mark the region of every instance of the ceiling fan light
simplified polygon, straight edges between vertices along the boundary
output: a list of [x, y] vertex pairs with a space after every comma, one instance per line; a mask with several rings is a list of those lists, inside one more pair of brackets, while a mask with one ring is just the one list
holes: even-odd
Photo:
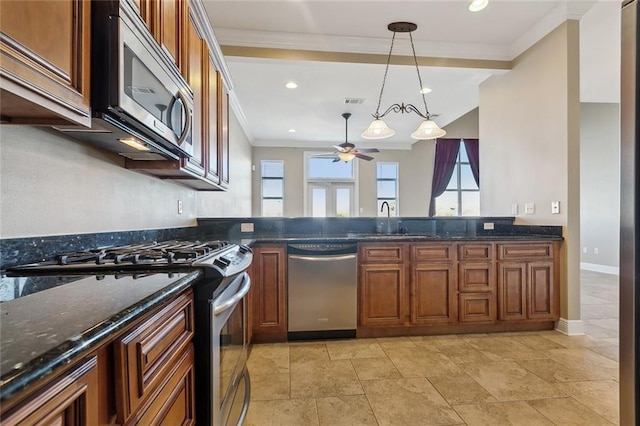
[[339, 152], [337, 155], [339, 159], [345, 162], [347, 162], [351, 161], [355, 158], [355, 154], [354, 154], [350, 152]]
[[382, 119], [374, 119], [371, 123], [367, 129], [360, 136], [366, 139], [382, 139], [390, 137], [394, 135], [395, 131], [387, 126]]
[[472, 12], [476, 12], [480, 11], [485, 8], [488, 4], [488, 0], [472, 0], [469, 5], [469, 10]]
[[420, 125], [415, 132], [411, 134], [411, 138], [422, 140], [434, 139], [442, 137], [446, 135], [446, 131], [440, 128], [434, 121], [430, 120], [424, 120]]

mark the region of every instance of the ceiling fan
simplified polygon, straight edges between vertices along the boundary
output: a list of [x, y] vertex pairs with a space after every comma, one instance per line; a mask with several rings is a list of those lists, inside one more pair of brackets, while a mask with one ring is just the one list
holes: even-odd
[[379, 150], [375, 148], [367, 148], [359, 149], [352, 143], [348, 142], [348, 120], [352, 113], [343, 113], [342, 116], [345, 120], [345, 142], [339, 145], [332, 145], [338, 151], [330, 155], [335, 156], [334, 162], [344, 161], [345, 163], [351, 161], [355, 158], [371, 161], [374, 158], [362, 153], [370, 153], [379, 152]]

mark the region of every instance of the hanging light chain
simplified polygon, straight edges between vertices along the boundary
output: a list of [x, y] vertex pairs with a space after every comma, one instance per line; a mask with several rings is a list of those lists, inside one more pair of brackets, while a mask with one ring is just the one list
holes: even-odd
[[409, 34], [412, 50], [414, 60], [417, 74], [419, 83], [420, 91], [425, 109], [426, 113], [426, 117], [428, 121], [430, 118], [430, 114], [427, 105], [425, 95], [423, 91], [423, 86], [416, 55], [415, 50], [414, 44], [411, 32], [409, 32]]
[[382, 84], [379, 96], [377, 107], [374, 116], [377, 120], [380, 117], [379, 112], [380, 107], [384, 89], [386, 82], [392, 53], [394, 45], [395, 35], [396, 37], [396, 33], [394, 30], [392, 38], [389, 52]]

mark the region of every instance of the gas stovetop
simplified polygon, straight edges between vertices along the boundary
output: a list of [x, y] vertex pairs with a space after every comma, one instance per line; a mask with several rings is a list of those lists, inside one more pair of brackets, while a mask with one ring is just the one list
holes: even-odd
[[7, 270], [8, 274], [41, 273], [49, 272], [56, 273], [77, 271], [84, 272], [124, 271], [154, 269], [168, 269], [189, 267], [197, 263], [201, 266], [209, 261], [213, 264], [226, 267], [232, 262], [223, 255], [227, 254], [232, 255], [239, 247], [226, 241], [215, 240], [202, 242], [198, 241], [172, 241], [145, 243], [106, 247], [55, 255], [51, 260], [12, 267]]

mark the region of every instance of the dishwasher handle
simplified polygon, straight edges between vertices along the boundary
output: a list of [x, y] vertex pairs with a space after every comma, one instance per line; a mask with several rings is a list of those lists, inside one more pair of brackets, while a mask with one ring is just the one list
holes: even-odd
[[351, 254], [347, 255], [315, 255], [311, 256], [289, 255], [288, 257], [289, 259], [298, 260], [310, 261], [315, 262], [324, 262], [344, 260], [350, 260], [356, 258], [356, 254]]

